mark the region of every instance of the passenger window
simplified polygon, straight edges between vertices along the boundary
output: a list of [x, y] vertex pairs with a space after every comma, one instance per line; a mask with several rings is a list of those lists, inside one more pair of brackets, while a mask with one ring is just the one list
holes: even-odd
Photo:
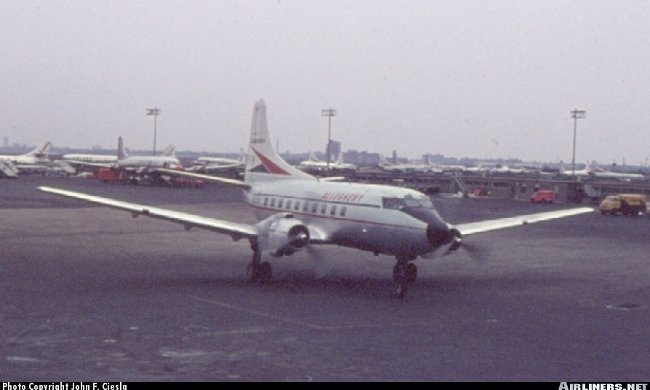
[[270, 207], [275, 207], [275, 198], [271, 198], [270, 203]]
[[312, 206], [311, 211], [312, 213], [316, 213], [318, 208], [318, 203], [313, 203]]
[[262, 205], [267, 206], [268, 204], [268, 198], [265, 197], [264, 200], [264, 204]]
[[298, 211], [300, 207], [300, 201], [296, 200], [294, 207], [294, 210]]
[[347, 207], [345, 206], [343, 206], [340, 211], [340, 215], [341, 217], [345, 216], [347, 209]]
[[322, 203], [321, 210], [321, 214], [326, 214], [327, 206], [327, 205], [325, 202], [323, 205]]
[[291, 199], [287, 200], [286, 205], [286, 209], [289, 209], [287, 210], [291, 209], [291, 200], [289, 200]]
[[330, 212], [330, 215], [335, 216], [337, 208], [337, 206], [336, 205], [332, 205]]
[[303, 212], [307, 212], [309, 207], [309, 202], [304, 202], [303, 207]]
[[283, 206], [283, 200], [285, 199], [281, 198], [280, 197], [278, 204], [278, 208], [282, 208]]

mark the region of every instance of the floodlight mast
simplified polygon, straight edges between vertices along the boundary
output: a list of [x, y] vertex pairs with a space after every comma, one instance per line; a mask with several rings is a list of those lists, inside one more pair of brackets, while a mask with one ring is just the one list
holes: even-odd
[[327, 116], [328, 118], [328, 132], [327, 155], [327, 162], [326, 169], [328, 176], [330, 171], [331, 149], [331, 118], [336, 115], [336, 110], [330, 108], [328, 109], [323, 109], [321, 115], [323, 116]]
[[154, 128], [153, 149], [153, 154], [155, 157], [156, 153], [156, 143], [157, 123], [157, 116], [161, 114], [160, 111], [162, 111], [158, 108], [148, 108], [147, 111], [146, 115], [150, 116], [154, 116]]
[[572, 176], [575, 177], [575, 161], [576, 145], [577, 123], [577, 119], [585, 118], [586, 114], [586, 110], [580, 110], [574, 109], [571, 113], [574, 120], [573, 144], [572, 165]]

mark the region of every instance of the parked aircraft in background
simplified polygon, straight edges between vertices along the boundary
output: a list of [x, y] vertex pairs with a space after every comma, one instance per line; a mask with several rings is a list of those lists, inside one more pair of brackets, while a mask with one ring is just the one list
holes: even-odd
[[151, 171], [156, 168], [170, 168], [175, 169], [182, 168], [182, 164], [175, 155], [174, 147], [171, 145], [166, 148], [164, 154], [155, 156], [149, 155], [129, 156], [124, 144], [123, 138], [119, 135], [118, 140], [117, 156], [95, 155], [67, 155], [66, 162], [79, 166], [102, 168], [106, 168], [123, 169], [141, 172]]
[[200, 157], [193, 161], [192, 166], [187, 169], [188, 171], [206, 173], [217, 172], [241, 168], [245, 168], [245, 154], [242, 152], [240, 159], [234, 159], [218, 157]]
[[308, 160], [303, 161], [296, 166], [298, 169], [309, 172], [325, 172], [328, 168], [333, 171], [356, 170], [357, 166], [353, 164], [349, 163], [345, 163], [343, 160], [343, 153], [339, 153], [339, 155], [336, 161], [331, 161], [328, 165], [326, 161], [319, 160], [311, 151], [310, 151]]
[[428, 156], [425, 156], [424, 163], [399, 163], [396, 151], [393, 151], [392, 161], [389, 161], [384, 158], [383, 157], [380, 161], [379, 167], [387, 171], [395, 172], [408, 173], [421, 173], [442, 172], [442, 170], [430, 163]]
[[[137, 177], [145, 175], [153, 175], [157, 179], [161, 179], [167, 183], [168, 178], [158, 174], [155, 170], [159, 168], [179, 169], [183, 169], [182, 164], [173, 152], [173, 146], [167, 147], [167, 154], [171, 151], [172, 155], [141, 155], [129, 156], [124, 145], [121, 135], [118, 139], [118, 144], [117, 161], [114, 167], [119, 170], [131, 172]], [[137, 179], [132, 179], [131, 182], [137, 182]]]
[[40, 171], [47, 170], [51, 163], [49, 157], [51, 142], [47, 140], [31, 151], [20, 155], [0, 155], [0, 161], [4, 161], [4, 166], [16, 172], [26, 172], [38, 170]]
[[[62, 160], [70, 164], [80, 166], [112, 167], [119, 163], [118, 155], [120, 155], [119, 149], [116, 155], [96, 154], [66, 154], [62, 156]], [[163, 151], [162, 156], [169, 157], [177, 160], [175, 154], [175, 146], [170, 145]], [[127, 151], [119, 137], [118, 140], [118, 149], [120, 148], [120, 142], [122, 145], [122, 154], [123, 158], [128, 157]], [[150, 155], [145, 157], [151, 157]]]
[[584, 177], [608, 178], [626, 181], [633, 180], [633, 179], [640, 180], [645, 179], [645, 175], [638, 173], [627, 173], [608, 171], [599, 166], [596, 161], [590, 161], [584, 169], [576, 170], [566, 169], [563, 163], [560, 166], [560, 173], [564, 175], [572, 175]]
[[179, 223], [187, 230], [193, 227], [202, 228], [229, 235], [235, 240], [248, 239], [254, 256], [248, 266], [250, 280], [258, 282], [268, 281], [272, 274], [270, 262], [262, 260], [267, 256], [277, 257], [289, 255], [316, 244], [328, 244], [352, 248], [395, 257], [397, 261], [393, 273], [398, 295], [403, 298], [408, 287], [417, 278], [417, 268], [413, 262], [419, 258], [430, 259], [450, 254], [461, 248], [464, 237], [479, 233], [590, 212], [592, 208], [582, 207], [457, 225], [453, 226], [445, 222], [436, 211], [429, 197], [414, 190], [398, 187], [357, 183], [341, 183], [321, 180], [300, 170], [283, 160], [274, 149], [268, 134], [265, 103], [261, 99], [254, 106], [244, 181], [228, 179], [193, 173], [161, 169], [162, 172], [213, 181], [238, 187], [244, 189], [245, 201], [261, 221], [255, 224], [228, 221], [49, 187], [39, 187], [43, 191], [126, 211], [134, 217], [141, 215]]
[[114, 164], [117, 160], [117, 155], [91, 154], [65, 154], [62, 156], [62, 160], [74, 165], [80, 162], [80, 166], [84, 163]]
[[528, 170], [521, 168], [513, 168], [505, 164], [497, 163], [480, 163], [475, 167], [467, 167], [463, 170], [468, 172], [485, 173], [524, 173]]

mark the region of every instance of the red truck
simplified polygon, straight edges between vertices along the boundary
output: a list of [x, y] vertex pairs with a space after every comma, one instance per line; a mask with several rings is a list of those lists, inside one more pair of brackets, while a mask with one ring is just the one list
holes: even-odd
[[534, 203], [553, 203], [556, 199], [556, 194], [554, 191], [550, 190], [538, 190], [531, 196], [530, 201]]

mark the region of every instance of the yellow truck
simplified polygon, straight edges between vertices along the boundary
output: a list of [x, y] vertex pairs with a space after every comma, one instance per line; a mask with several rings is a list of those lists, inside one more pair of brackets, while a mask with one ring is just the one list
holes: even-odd
[[619, 194], [617, 195], [612, 195], [608, 196], [600, 203], [599, 208], [600, 212], [604, 215], [608, 214], [615, 215], [618, 213], [625, 215], [637, 215], [640, 213], [646, 214], [646, 205], [647, 197], [643, 194]]

